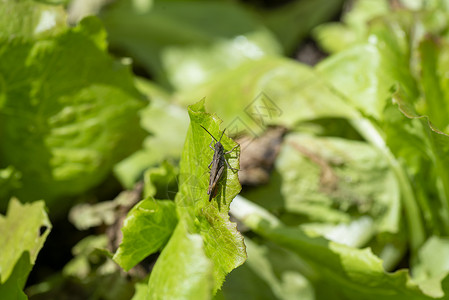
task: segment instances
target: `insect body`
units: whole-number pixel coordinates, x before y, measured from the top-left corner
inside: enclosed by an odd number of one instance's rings
[[[214,152],[213,158],[211,162],[208,166],[210,170],[209,186],[207,193],[209,196],[209,202],[216,196],[218,183],[222,176],[224,171],[225,163],[231,170],[235,171],[239,170],[231,167],[228,163],[224,156],[225,155],[230,153],[239,145],[237,145],[227,152],[224,151],[224,146],[220,143],[226,129],[223,132],[219,140],[216,139],[207,129],[200,125],[213,139],[209,146]],[[212,148],[212,144],[215,140],[216,142]]]

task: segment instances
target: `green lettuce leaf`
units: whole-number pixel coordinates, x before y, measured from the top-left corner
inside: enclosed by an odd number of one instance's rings
[[[231,212],[247,226],[263,237],[294,252],[300,257],[311,267],[318,279],[326,283],[326,288],[338,290],[338,294],[333,295],[335,299],[435,299],[430,291],[423,292],[415,282],[411,279],[406,270],[400,270],[393,273],[386,273],[382,267],[382,261],[372,253],[370,249],[357,249],[323,239],[309,236],[300,229],[293,227],[286,226],[275,217],[259,206],[240,197],[234,200]],[[447,292],[449,287],[449,277],[445,277],[443,283],[443,291]]]
[[[362,216],[370,216],[370,220],[375,220],[366,233],[369,239],[372,229],[376,233],[384,232],[397,233],[400,227],[400,211],[401,207],[399,190],[394,174],[389,167],[388,163],[376,149],[367,143],[331,137],[318,137],[302,134],[290,134],[285,138],[285,142],[277,159],[270,183],[266,185],[245,193],[245,197],[274,211],[284,210],[288,212],[306,216],[307,222],[322,222],[332,224],[358,219]]]
[[[421,248],[418,255],[418,262],[414,265],[413,272],[413,278],[418,282],[422,289],[431,292],[434,297],[443,297],[444,295],[441,282],[449,273],[449,258],[446,254],[449,250],[449,239],[444,237],[431,236]]]
[[[211,260],[206,256],[203,239],[200,234],[193,234],[189,233],[187,226],[182,219],[178,224],[170,240],[159,257],[152,271],[149,282],[148,287],[147,299],[163,300],[164,299],[210,299],[211,291],[214,285],[213,276],[213,266]]]
[[[121,182],[127,188],[131,189],[147,168],[157,166],[164,160],[173,161],[178,161],[181,154],[189,122],[188,114],[186,108],[173,102],[169,94],[154,83],[147,80],[139,79],[137,82],[138,89],[151,100],[151,104],[144,108],[141,112],[142,127],[151,134],[145,138],[143,148],[116,165],[114,171]],[[169,197],[159,198],[164,199]]]
[[[300,294],[302,299],[311,300],[315,299],[315,293],[312,286],[306,277],[300,273],[307,273],[309,270],[306,264],[295,254],[275,244],[257,239],[252,240],[245,236],[245,243],[247,250],[248,258],[245,264],[232,272],[231,272],[223,286],[223,293],[226,299],[247,299],[251,298],[256,299],[297,299]]]
[[[160,167],[151,168],[146,171],[144,175],[144,193],[145,197],[152,197],[156,199],[169,199],[174,200],[178,187],[178,178],[179,176],[177,168],[168,162],[167,161],[163,161]]]
[[[189,88],[200,83],[224,69],[232,68],[244,61],[259,58],[266,55],[280,54],[280,48],[276,40],[268,29],[250,12],[236,2],[210,1],[154,1],[147,5],[138,5],[144,2],[119,1],[104,11],[101,16],[109,34],[109,39],[113,47],[124,50],[148,71],[155,76],[159,83],[177,88]]]
[[[349,11],[346,11],[343,16],[341,22],[334,22],[322,24],[316,27],[312,32],[315,39],[319,44],[321,48],[330,53],[338,52],[351,47],[359,43],[363,43],[368,33],[368,22],[377,17],[387,14],[389,11],[389,3],[385,0],[360,0],[354,1]]]
[[[146,283],[139,282],[135,284],[135,292],[131,300],[146,300],[146,297],[148,288],[148,284]]]
[[[30,0],[12,1],[8,0],[2,2],[0,6],[0,14],[2,17],[0,21],[0,28],[2,28],[0,35],[0,40],[7,40],[12,37],[24,40],[29,40],[52,36],[66,29],[66,14],[62,5],[50,5],[49,1],[40,1]]]
[[[73,298],[96,299],[107,299],[126,300],[130,299],[134,293],[134,283],[123,276],[123,271],[119,267],[112,259],[111,253],[105,249],[108,247],[109,239],[104,233],[99,235],[90,235],[84,238],[75,245],[72,249],[73,258],[66,264],[60,273],[41,279],[37,284],[27,287],[26,292],[30,299],[62,299]]]
[[[21,186],[21,174],[13,166],[9,166],[0,170],[0,199],[9,199],[13,194],[13,192]],[[0,201],[0,211],[6,211],[7,203]]]
[[[45,206],[43,201],[38,201],[31,204],[21,204],[17,199],[13,198],[10,202],[6,216],[0,215],[0,253],[3,253],[0,257],[0,298],[5,299],[27,299],[22,290],[25,286],[26,280],[45,241],[52,227],[46,212]]]
[[[444,133],[448,125],[446,119],[448,109],[445,103],[447,81],[445,75],[448,46],[446,39],[437,40],[436,35],[449,27],[447,21],[437,17],[445,11],[440,11],[432,22],[433,10],[422,12],[418,14],[406,10],[373,19],[368,25],[370,35],[363,44],[349,48],[321,63],[317,69],[339,94],[343,96],[367,116],[367,119],[351,120],[353,124],[364,138],[375,146],[384,155],[395,174],[399,184],[406,216],[409,238],[413,255],[417,254],[419,246],[425,241],[426,231],[447,233],[448,223],[447,213],[440,214],[440,210],[447,206],[448,196],[446,162],[446,137]],[[439,201],[428,201],[436,197]],[[346,75],[340,76],[343,71]]]
[[[311,30],[317,25],[330,19],[337,15],[342,6],[344,1],[338,0],[319,0],[321,1],[313,0],[297,1],[291,1],[277,8],[272,8],[261,12],[264,22],[269,29],[273,31],[283,47],[285,52],[289,55],[294,51],[303,39],[309,35]]]
[[[428,116],[418,114],[410,104],[410,100],[402,91],[397,91],[393,96],[393,102],[386,108],[391,116],[388,122],[385,122],[385,128],[388,135],[388,141],[390,146],[395,152],[400,154],[409,162],[410,170],[409,172],[420,179],[416,184],[415,190],[427,222],[426,225],[430,230],[434,230],[438,232],[447,232],[449,223],[449,217],[445,214],[441,214],[441,209],[446,210],[449,202],[449,173],[448,169],[449,163],[448,159],[449,149],[449,136],[433,126]],[[438,201],[432,200],[423,194],[434,195]],[[398,127],[398,123],[403,124],[407,124],[407,126]],[[401,144],[401,141],[407,141],[407,144]],[[411,149],[412,145],[414,150],[412,156]]]
[[[422,3],[416,6],[422,10],[419,14],[408,11],[403,11],[389,14],[371,21],[368,28],[370,33],[367,43],[341,52],[321,64],[318,68],[334,88],[367,115],[376,119],[368,126],[354,123],[364,137],[383,152],[388,159],[401,187],[401,191],[409,228],[409,233],[414,255],[425,239],[426,232],[433,234],[448,234],[449,215],[440,211],[447,211],[449,195],[449,180],[447,156],[448,131],[449,125],[447,118],[449,109],[445,99],[449,97],[448,80],[446,75],[449,52],[449,41],[446,36],[440,34],[449,28],[446,9],[440,9],[444,1],[437,1],[428,5]],[[342,70],[349,76],[340,76]]]
[[[271,57],[244,63],[237,68],[223,73],[215,77],[194,91],[179,93],[174,95],[181,104],[189,104],[193,99],[205,97],[207,108],[223,117],[225,127],[230,128],[235,135],[241,131],[248,131],[250,135],[257,135],[263,132],[266,126],[275,124],[289,127],[293,127],[301,122],[322,118],[354,118],[359,115],[358,111],[349,105],[330,88],[310,67],[288,59]]]
[[[426,1],[420,0],[404,0],[399,3],[395,3],[385,0],[358,0],[353,2],[349,9],[343,11],[342,21],[327,23],[317,26],[312,32],[313,36],[319,44],[321,48],[330,53],[335,53],[344,50],[361,43],[363,44],[370,35],[373,23],[384,18],[396,17],[402,14],[414,13],[419,18],[415,18],[412,22],[417,30],[413,32],[408,32],[413,35],[422,33],[419,22],[425,21],[426,30],[431,29],[441,35],[447,35],[444,31],[447,21],[448,6],[445,0]],[[423,17],[423,13],[431,12],[428,15]],[[391,28],[393,32],[399,28]]]
[[[191,121],[186,140],[180,164],[180,176],[179,190],[175,200],[179,222],[173,235],[161,254],[150,277],[149,284],[149,294],[152,299],[160,299],[183,294],[186,300],[193,293],[192,289],[202,288],[199,296],[206,297],[196,299],[205,299],[220,288],[226,275],[232,270],[242,264],[246,258],[245,248],[242,237],[234,224],[230,222],[228,212],[231,201],[241,189],[236,172],[226,169],[218,184],[216,197],[210,202],[207,194],[209,173],[208,166],[213,154],[209,146],[211,139],[209,135],[200,125],[204,126],[215,136],[219,138],[222,132],[219,131],[219,120],[216,116],[205,113],[204,99],[196,104],[189,107],[189,113]],[[225,156],[229,164],[232,168],[238,168],[238,150]],[[225,151],[232,149],[236,144],[224,134],[221,141]],[[180,246],[187,244],[196,249],[197,254],[193,254],[191,250]],[[190,264],[196,259],[200,260],[200,266]],[[190,277],[196,281],[189,285]],[[183,257],[181,264],[178,257]],[[168,273],[175,279],[171,278]]]
[[[123,236],[123,240],[113,258],[121,267],[127,271],[133,267],[146,257],[163,248],[169,239],[177,223],[177,217],[174,202],[167,200],[156,200],[151,197],[141,201],[129,212],[122,228]]]
[[[55,36],[31,41],[22,41],[18,38],[0,42],[0,97],[0,109],[2,116],[0,123],[0,134],[2,141],[0,156],[3,163],[12,166],[22,174],[22,187],[17,193],[25,201],[44,198],[52,205],[58,198],[79,194],[101,183],[112,169],[113,165],[140,147],[145,132],[140,128],[138,112],[144,103],[135,87],[128,67],[116,62],[106,53],[105,32],[96,18],[86,18],[76,28],[67,28]],[[65,201],[58,204],[58,208],[71,202]]]
[[[99,254],[99,249],[106,249],[108,245],[108,239],[106,235],[97,235],[99,236],[90,235],[80,241],[73,247],[72,252],[74,258],[65,265],[62,273],[66,276],[70,276],[86,280],[90,274],[91,276],[93,262],[100,266],[103,257],[101,257],[103,253]]]
[[[219,130],[220,121],[216,116],[205,112],[204,99],[196,104],[189,107],[190,123],[179,167],[179,182],[175,201],[147,199],[136,205],[129,213],[122,229],[124,237],[122,243],[114,256],[114,260],[127,270],[150,254],[163,248],[149,279],[148,297],[152,299],[182,298],[209,299],[221,286],[226,275],[235,268],[242,264],[246,258],[245,247],[242,237],[236,229],[236,225],[230,222],[228,212],[231,201],[241,189],[236,172],[229,169],[225,170],[217,185],[217,193],[210,203],[207,192],[209,179],[208,165],[214,153],[209,147],[212,138],[201,126],[206,128],[218,139],[224,133]],[[175,182],[177,173],[171,164],[165,163],[159,168],[150,169],[146,175],[146,193],[150,196],[161,197]],[[238,169],[239,147],[224,156],[231,167]],[[224,134],[220,140],[226,152],[237,145]]]

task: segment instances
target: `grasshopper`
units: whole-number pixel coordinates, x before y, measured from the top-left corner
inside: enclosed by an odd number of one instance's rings
[[[225,166],[225,162],[228,168],[234,171],[238,171],[240,169],[235,169],[231,167],[225,158],[224,155],[231,153],[238,145],[237,145],[227,152],[224,152],[224,148],[222,144],[221,145],[221,140],[223,136],[226,129],[224,129],[221,136],[219,140],[217,140],[204,126],[200,125],[213,139],[209,145],[209,146],[214,152],[213,158],[208,167],[210,170],[210,174],[209,185],[207,193],[209,196],[209,202],[216,196],[218,183],[222,176],[224,171]],[[215,141],[216,142],[212,148],[212,143]]]

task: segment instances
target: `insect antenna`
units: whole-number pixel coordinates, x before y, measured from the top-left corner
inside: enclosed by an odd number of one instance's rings
[[[223,136],[226,129],[226,127],[223,131],[219,141],[217,142],[221,142],[221,140]]]
[[[200,126],[215,140],[217,142],[218,142],[214,136],[204,127],[201,125]],[[221,138],[220,139],[221,141]]]

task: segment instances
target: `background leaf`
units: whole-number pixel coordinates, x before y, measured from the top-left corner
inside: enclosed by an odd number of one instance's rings
[[[144,104],[135,88],[128,69],[115,61],[104,52],[104,31],[96,18],[89,18],[84,20],[78,27],[67,30],[53,38],[31,42],[20,42],[16,39],[7,44],[2,43],[0,70],[0,77],[4,85],[0,92],[0,111],[2,115],[0,123],[0,135],[3,142],[0,152],[2,163],[15,167],[22,175],[22,187],[17,193],[27,201],[44,198],[50,203],[59,197],[79,194],[97,185],[105,179],[114,164],[140,147],[144,134],[139,124],[138,111]],[[49,204],[54,208],[60,209],[71,202],[66,201],[57,205]]]
[[[2,254],[0,257],[0,297],[7,299],[27,299],[22,291],[29,273],[50,231],[52,226],[48,218],[43,201],[38,201],[31,204],[26,204],[22,205],[18,200],[13,198],[10,202],[6,216],[0,216],[0,251]]]
[[[244,61],[254,59],[271,54],[279,54],[280,50],[276,40],[266,28],[258,21],[256,17],[236,2],[214,1],[153,1],[151,5],[140,7],[136,2],[120,1],[101,15],[107,29],[112,46],[126,52],[131,56],[148,71],[155,75],[157,81],[163,85],[178,88],[183,88],[200,83],[209,77],[224,69],[232,68]],[[225,26],[221,26],[229,19],[235,20]],[[139,31],[133,30],[138,26]]]
[[[169,239],[176,225],[177,221],[175,206],[172,201],[164,200],[156,200],[152,198],[147,198],[136,205],[129,213],[122,228],[123,236],[123,240],[113,258],[123,269],[128,270],[146,257],[163,248]]]
[[[356,218],[366,214],[372,216],[376,221],[377,230],[382,231],[398,232],[400,207],[399,191],[393,174],[379,152],[366,143],[329,137],[316,137],[304,134],[290,134],[286,138],[276,163],[272,181],[267,185],[243,194],[248,198],[259,204],[276,211],[283,210],[293,213],[306,215],[309,222],[327,222],[332,223],[347,222],[352,218]],[[303,170],[299,174],[296,170]]]
[[[265,12],[262,12],[264,23],[273,31],[283,47],[286,54],[292,53],[300,42],[304,39],[315,26],[334,17],[341,8],[343,1],[339,0],[327,1],[306,0],[304,1],[291,1],[275,9],[266,10]],[[284,29],[289,28],[289,30]]]
[[[223,293],[227,299],[246,299],[250,298],[265,299],[296,299],[300,294],[303,299],[315,299],[315,294],[313,288],[308,280],[302,273],[308,271],[303,261],[294,254],[287,250],[272,243],[263,242],[257,238],[253,240],[249,238],[245,238],[245,243],[248,255],[248,259],[245,264],[232,272],[227,278],[223,288]]]
[[[245,131],[251,136],[256,136],[262,133],[265,127],[269,125],[282,125],[288,127],[293,127],[301,122],[322,118],[353,118],[358,116],[358,112],[347,104],[341,97],[336,96],[334,92],[310,67],[297,62],[281,58],[267,58],[245,63],[237,68],[223,73],[193,91],[174,95],[181,104],[188,104],[195,98],[206,97],[206,104],[208,109],[217,113],[223,118],[225,126],[233,130],[235,134]]]
[[[25,0],[21,1],[3,1],[0,7],[0,14],[2,17],[0,21],[0,28],[2,28],[0,35],[0,40],[8,40],[11,36],[25,40],[29,40],[54,35],[66,29],[66,14],[62,6],[49,5],[48,1],[46,3],[30,0]],[[26,16],[25,19],[19,20],[18,15]]]
[[[132,188],[135,183],[141,176],[147,168],[156,166],[162,161],[166,160],[171,162],[178,161],[181,154],[189,122],[188,114],[185,107],[176,104],[168,93],[153,82],[147,80],[139,79],[136,83],[139,90],[151,100],[151,104],[147,105],[140,113],[143,128],[150,133],[144,140],[143,148],[133,154],[114,166],[114,172],[122,184],[128,188]]]
[[[299,229],[286,226],[273,216],[269,214],[261,208],[239,197],[233,204],[232,212],[248,226],[262,236],[294,252],[307,262],[316,273],[330,288],[335,288],[341,293],[342,299],[358,299],[362,296],[366,299],[377,299],[381,297],[385,299],[435,299],[423,293],[411,279],[405,270],[401,270],[394,273],[386,273],[383,268],[381,260],[371,253],[370,249],[358,249],[327,241],[320,237],[316,238],[310,237]]]

